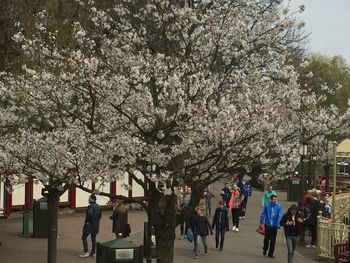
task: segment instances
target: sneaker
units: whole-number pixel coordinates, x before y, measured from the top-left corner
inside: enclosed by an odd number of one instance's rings
[[[181,240],[185,237],[183,235],[179,235],[181,236],[177,239]]]
[[[198,259],[198,256],[194,256],[194,259]]]
[[[237,232],[239,232],[239,229],[237,228],[234,230]]]
[[[240,220],[242,220],[242,217],[239,217]]]
[[[96,254],[94,253],[90,253],[90,257],[92,257],[96,258]]]
[[[306,245],[306,248],[316,248],[316,246],[314,245],[308,244],[310,245]]]
[[[235,231],[236,229],[235,225],[234,227],[233,225],[232,230]]]
[[[88,257],[91,255],[87,252],[85,253],[84,253],[80,255],[79,256],[79,257],[84,258]]]
[[[223,248],[218,249],[221,251],[223,251]]]
[[[242,216],[242,220],[245,220],[245,216]]]
[[[208,256],[208,252],[203,255]]]

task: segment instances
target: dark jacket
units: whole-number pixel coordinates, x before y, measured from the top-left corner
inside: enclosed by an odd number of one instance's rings
[[[196,215],[193,219],[193,231],[194,235],[206,236],[209,234],[209,230],[211,235],[213,234],[210,224],[207,218],[208,217]]]
[[[98,234],[101,215],[101,210],[99,205],[95,203],[91,203],[88,207],[86,213],[85,224],[84,222],[83,233],[86,234]]]
[[[221,191],[224,193],[219,194],[223,197],[222,198],[226,203],[228,206],[228,203],[231,197],[231,191],[228,187],[224,187]]]
[[[111,217],[109,218],[113,220],[113,225],[112,232],[116,234],[117,234],[121,233],[123,237],[126,237],[127,235],[128,214],[128,211],[126,206],[124,205],[118,205],[113,209],[113,213]]]
[[[297,221],[298,218],[301,218],[299,212],[296,213],[295,218],[295,225],[286,225],[287,220],[288,221],[292,221],[292,215],[290,211],[288,210],[282,217],[281,222],[280,220],[280,225],[284,227],[284,231],[286,236],[297,236],[299,235],[301,231],[300,228],[302,224]]]
[[[322,209],[318,200],[314,200],[310,198],[311,199],[308,199],[305,205],[308,209],[309,210],[309,214],[307,216],[308,220],[308,224],[313,225],[317,225],[317,220],[318,212],[322,210]]]
[[[218,207],[219,208],[216,208],[212,223],[212,227],[213,229],[215,228],[221,230],[219,229],[223,229],[223,228],[228,230],[229,228],[228,214],[228,210],[226,208],[222,208]]]

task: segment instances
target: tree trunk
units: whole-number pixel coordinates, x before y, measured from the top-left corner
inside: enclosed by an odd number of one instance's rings
[[[57,261],[57,244],[58,222],[58,208],[60,195],[57,191],[51,190],[48,194],[47,199],[48,197],[48,247],[47,262],[50,263],[56,263]]]
[[[172,263],[173,261],[174,244],[175,236],[175,227],[173,226],[167,226],[169,227],[165,227],[165,229],[159,229],[156,233],[157,254],[157,263]]]

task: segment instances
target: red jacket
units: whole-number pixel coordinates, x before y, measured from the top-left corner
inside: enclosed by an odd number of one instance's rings
[[[229,203],[229,211],[233,208],[239,208],[240,205],[242,200],[241,200],[240,196],[241,194],[239,189],[235,189],[237,190],[233,190],[231,196]]]

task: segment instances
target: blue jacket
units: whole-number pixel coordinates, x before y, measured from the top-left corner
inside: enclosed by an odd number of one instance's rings
[[[278,203],[274,204],[268,203],[270,204],[265,205],[261,214],[260,220],[260,224],[262,224],[274,227],[280,228],[280,223],[282,216],[282,209],[280,205]]]
[[[86,212],[86,216],[84,225],[83,230],[83,234],[98,234],[99,230],[100,221],[101,215],[101,209],[99,205],[95,203],[91,203],[88,207]]]
[[[242,181],[239,181],[237,185],[240,189],[241,194],[245,196],[243,197],[251,196],[252,192],[252,189],[251,182],[249,181],[244,184],[243,183]]]

